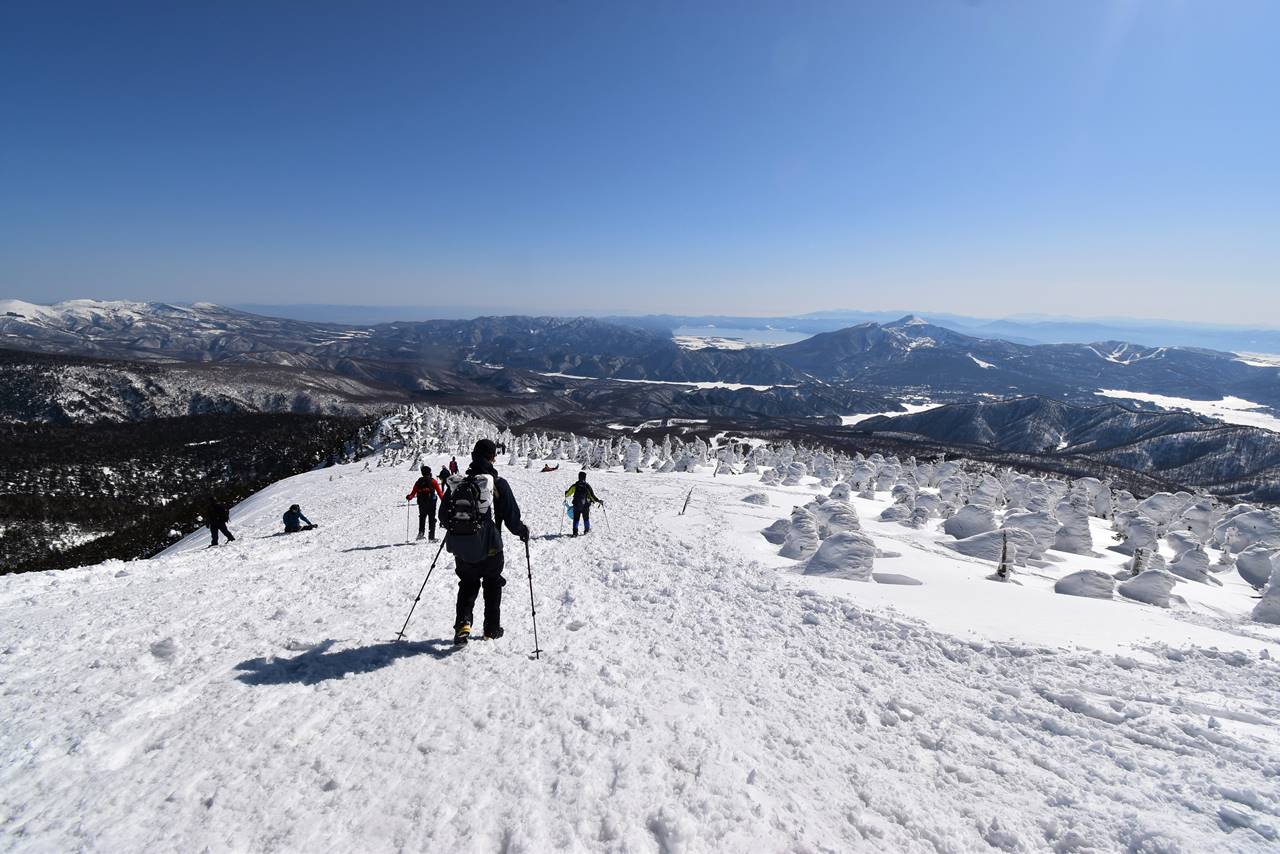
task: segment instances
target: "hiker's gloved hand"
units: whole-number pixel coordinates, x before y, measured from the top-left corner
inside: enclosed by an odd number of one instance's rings
[[[519,536],[520,540],[524,543],[528,543],[530,539],[530,532],[526,524],[522,528],[521,532]]]

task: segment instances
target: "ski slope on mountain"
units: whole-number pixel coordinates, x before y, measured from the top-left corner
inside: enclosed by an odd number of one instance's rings
[[[758,531],[816,495],[814,477],[794,486],[763,486],[751,475],[592,473],[591,481],[608,506],[589,538],[561,537],[561,496],[574,474],[503,466],[535,535],[531,550],[542,658],[534,661],[524,551],[507,535],[506,638],[457,649],[449,641],[456,584],[446,555],[432,576],[402,644],[392,644],[436,548],[406,543],[404,497],[416,471],[356,464],[311,472],[271,486],[232,511],[233,545],[206,550],[203,530],[153,560],[0,578],[0,848],[6,850],[441,851],[1251,851],[1274,850],[1280,825],[1280,674],[1276,628],[1246,621],[1252,602],[1243,586],[1179,585],[1189,604],[1178,611],[1053,594],[1052,580],[1078,568],[1122,566],[1121,555],[1075,556],[1017,573],[1018,586],[985,581],[992,565],[940,548],[941,533],[876,521],[889,500],[852,499],[879,549],[874,572],[922,584],[863,583],[801,576]],[[296,501],[319,529],[279,536],[281,512]],[[768,506],[741,501],[764,492]]]

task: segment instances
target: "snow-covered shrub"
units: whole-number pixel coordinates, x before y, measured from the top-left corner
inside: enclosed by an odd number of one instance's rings
[[[1217,543],[1230,545],[1234,551],[1238,553],[1257,543],[1280,548],[1280,511],[1249,508],[1235,515],[1228,513],[1215,529],[1214,539]]]
[[[1272,624],[1280,625],[1280,580],[1274,576],[1258,604],[1254,607],[1251,616],[1254,621]]]
[[[873,541],[862,533],[855,531],[843,531],[826,538],[805,564],[804,574],[819,575],[862,581],[870,580],[876,551]]]
[[[1238,554],[1235,563],[1237,571],[1242,578],[1253,587],[1260,590],[1269,582],[1280,563],[1276,558],[1280,554],[1277,550],[1261,545],[1253,545]]]
[[[1112,599],[1116,583],[1113,577],[1104,572],[1093,570],[1082,570],[1063,577],[1056,582],[1054,587],[1055,593],[1091,598]]]
[[[1031,533],[1043,548],[1048,548],[1054,544],[1057,531],[1061,527],[1061,523],[1050,513],[1042,511],[1024,511],[1007,513],[1004,518],[1003,527],[1007,529],[1020,529]]]
[[[1018,565],[1024,565],[1028,559],[1038,559],[1043,553],[1043,548],[1031,533],[1021,529],[1014,528],[985,532],[953,542],[942,543],[944,546],[965,555],[992,562],[998,561],[1002,552],[1006,534],[1010,550],[1013,554],[1012,562]]]
[[[836,533],[847,531],[860,531],[860,521],[855,509],[845,501],[828,500],[817,509],[813,509],[814,505],[808,505],[812,511],[818,527],[819,536],[824,539]]]
[[[1221,585],[1220,581],[1209,573],[1210,563],[1209,558],[1203,547],[1198,545],[1187,549],[1177,556],[1168,566],[1168,571],[1184,579],[1210,584]]]
[[[1181,602],[1180,597],[1172,596],[1171,592],[1177,583],[1175,577],[1165,570],[1149,569],[1140,573],[1137,577],[1119,584],[1117,590],[1121,596],[1137,601],[1166,608],[1170,607],[1172,602]]]
[[[909,518],[914,508],[909,504],[899,503],[895,503],[886,508],[879,516],[880,521],[893,522],[901,522]]]
[[[819,543],[819,537],[816,523],[812,514],[803,507],[795,507],[792,512],[790,524],[780,552],[782,556],[794,559],[805,559],[817,550]]]
[[[767,506],[771,503],[769,497],[766,493],[760,492],[755,492],[742,497],[741,501],[745,503],[760,506]]]
[[[1131,556],[1139,547],[1145,551],[1156,551],[1159,531],[1156,523],[1149,518],[1134,511],[1124,511],[1116,516],[1116,528],[1124,537],[1123,542],[1110,548],[1114,551]]]
[[[967,504],[956,511],[956,515],[942,523],[942,530],[959,540],[977,534],[985,534],[989,531],[996,530],[996,516],[989,507],[983,507],[976,504]]]
[[[778,519],[762,531],[762,534],[767,541],[775,545],[782,545],[786,540],[787,534],[791,527],[788,519]]]
[[[1200,538],[1196,536],[1193,532],[1183,529],[1169,531],[1165,537],[1165,542],[1169,545],[1175,556],[1190,548],[1202,545]]]

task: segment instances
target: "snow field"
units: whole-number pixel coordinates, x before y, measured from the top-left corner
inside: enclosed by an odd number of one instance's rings
[[[920,587],[801,577],[757,532],[816,493],[810,486],[766,487],[753,476],[595,473],[590,478],[607,506],[587,538],[559,537],[562,498],[573,466],[548,474],[502,464],[536,537],[531,547],[543,659],[533,661],[523,550],[508,536],[503,640],[455,649],[449,642],[456,582],[445,558],[429,582],[404,644],[392,644],[436,547],[404,544],[404,496],[417,472],[356,465],[312,472],[274,485],[233,510],[231,546],[205,551],[202,531],[155,560],[3,578],[0,593],[0,845],[3,850],[718,851],[1231,851],[1274,850],[1280,810],[1276,712],[1280,679],[1270,627],[1244,626],[1229,606],[1193,599],[1185,612],[1054,595],[1053,580],[1096,559],[1066,555],[1061,571],[1019,570],[1020,587],[974,580],[992,568],[937,546],[943,534],[876,521],[881,503],[854,498],[866,534],[899,558],[877,558],[875,572],[912,576]],[[283,509],[296,501],[320,529],[276,537]],[[690,486],[695,489],[686,516],[675,515]],[[763,491],[770,507],[740,501]]]

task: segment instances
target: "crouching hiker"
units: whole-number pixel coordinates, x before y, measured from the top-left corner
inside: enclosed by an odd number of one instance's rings
[[[501,611],[504,559],[500,524],[523,542],[528,542],[530,532],[520,517],[520,510],[508,482],[497,475],[494,465],[497,453],[496,443],[483,438],[475,444],[470,465],[465,474],[450,476],[440,507],[440,520],[446,532],[444,545],[455,558],[459,587],[456,610],[454,643],[461,644],[468,642],[471,632],[474,605],[482,586],[484,593],[484,638],[491,639],[502,638]]]
[[[285,528],[285,533],[293,533],[305,530],[313,530],[316,526],[301,512],[299,504],[293,504],[283,516],[283,520]]]
[[[436,538],[436,522],[437,500],[444,497],[440,485],[433,476],[429,465],[424,465],[420,468],[421,476],[415,483],[411,491],[406,497],[406,501],[411,501],[416,497],[418,502],[419,520],[419,528],[417,536],[419,540],[423,539],[426,528],[429,522],[429,541],[434,542]]]
[[[584,534],[590,532],[590,509],[592,504],[603,504],[587,481],[587,474],[584,470],[578,474],[578,481],[569,487],[565,493],[566,498],[571,498],[572,506],[573,530],[572,536],[578,536],[578,528],[580,519],[584,527]]]

